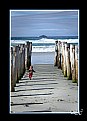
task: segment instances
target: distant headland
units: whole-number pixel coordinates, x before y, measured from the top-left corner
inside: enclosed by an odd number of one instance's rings
[[[36,36],[28,37],[11,37],[11,40],[38,40],[43,38],[50,39],[78,39],[78,36],[52,36],[40,35],[42,36],[34,37]]]
[[[38,37],[40,38],[49,38],[45,35],[41,35],[41,36]]]

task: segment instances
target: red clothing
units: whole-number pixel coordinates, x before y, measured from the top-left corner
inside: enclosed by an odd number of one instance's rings
[[[34,71],[32,66],[30,66],[29,71],[29,77],[31,80],[33,73],[34,72],[36,71]]]
[[[32,76],[32,73],[29,73],[29,77],[31,80]]]

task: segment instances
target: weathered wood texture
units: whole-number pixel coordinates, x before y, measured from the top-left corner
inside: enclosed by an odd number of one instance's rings
[[[78,45],[74,44],[66,43],[68,42],[57,41],[58,50],[54,52],[56,53],[54,65],[57,66],[58,66],[58,68],[62,69],[62,71],[65,77],[67,77],[68,81],[70,79],[72,79],[72,82],[77,82],[78,84]]]
[[[31,58],[32,44],[31,42],[27,42],[26,46],[25,44],[21,44],[14,47],[11,47],[11,91],[15,91],[16,82],[17,84],[21,78],[24,74],[26,69],[28,69],[31,64]],[[26,58],[26,56],[27,57],[27,61]],[[26,55],[27,53],[27,56]],[[26,63],[25,61],[26,60]]]

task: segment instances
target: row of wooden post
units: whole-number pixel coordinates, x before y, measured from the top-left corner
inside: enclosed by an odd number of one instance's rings
[[[10,50],[11,54],[11,65],[10,63],[11,67],[11,82],[10,80],[11,84],[11,91],[15,91],[16,82],[17,84],[23,75],[26,69],[28,69],[31,64],[31,57],[32,47],[32,43],[30,42],[25,43],[27,44],[20,44],[16,46],[12,47],[11,48],[11,52]]]
[[[72,79],[72,82],[76,82],[78,85],[78,51],[79,47],[78,49],[78,44],[71,44],[66,42],[56,41],[55,44],[56,42],[55,49],[55,60],[54,65],[57,66],[58,66],[58,68],[62,69],[62,71],[65,77],[67,77],[68,81],[70,79]]]

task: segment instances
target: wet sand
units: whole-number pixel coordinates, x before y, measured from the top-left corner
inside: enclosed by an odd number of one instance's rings
[[[30,63],[35,64],[53,64],[54,63],[55,53],[56,52],[32,52],[31,59],[32,62]]]

